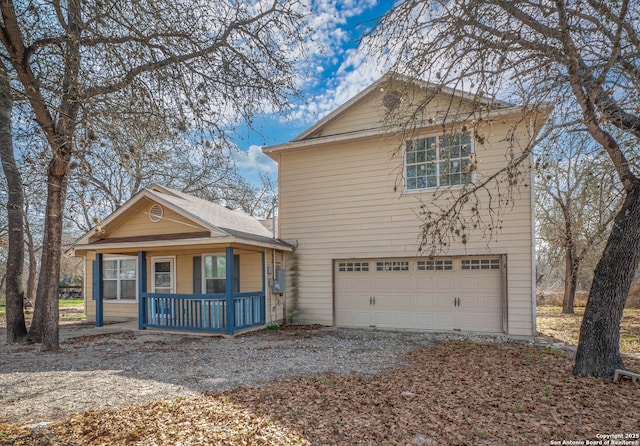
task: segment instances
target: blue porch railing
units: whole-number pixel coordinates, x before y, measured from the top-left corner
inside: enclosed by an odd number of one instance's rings
[[[233,304],[228,309],[228,300],[225,294],[175,294],[141,293],[140,299],[139,328],[161,328],[179,330],[218,332],[232,334],[241,329],[266,324],[265,295],[262,291],[251,293],[234,293],[231,300]]]

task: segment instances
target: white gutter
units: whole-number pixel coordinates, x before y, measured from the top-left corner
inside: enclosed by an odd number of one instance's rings
[[[387,127],[363,130],[340,134],[302,140],[288,142],[271,146],[263,147],[263,153],[276,160],[276,153],[286,150],[308,148],[325,144],[378,136],[401,134],[407,129],[402,126],[395,126],[391,127]],[[416,133],[425,131],[435,128],[440,128],[444,125],[459,124],[481,119],[486,120],[493,120],[515,114],[522,115],[523,111],[522,107],[518,106],[514,106],[489,112],[487,115],[470,117],[460,121],[454,121],[448,122],[444,119],[437,119],[427,125],[413,129],[411,130]]]
[[[292,251],[293,247],[278,243],[271,243],[260,241],[224,236],[226,237],[208,237],[188,239],[158,240],[152,241],[130,242],[101,243],[81,244],[73,246],[71,250],[74,256],[76,256],[76,251],[82,250],[99,251],[115,250],[131,248],[132,251],[144,250],[150,248],[165,247],[188,246],[194,246],[206,244],[226,244],[233,243],[249,245],[258,247],[276,249],[286,251]]]

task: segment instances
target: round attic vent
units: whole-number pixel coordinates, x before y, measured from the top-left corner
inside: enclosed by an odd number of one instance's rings
[[[383,104],[387,109],[392,110],[396,108],[400,104],[402,95],[401,91],[396,90],[392,90],[385,94],[383,98]]]
[[[153,222],[159,222],[163,217],[163,210],[162,206],[158,204],[155,204],[150,208],[149,213],[149,219]]]

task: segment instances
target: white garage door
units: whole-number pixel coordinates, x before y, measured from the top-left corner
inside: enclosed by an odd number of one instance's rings
[[[502,319],[502,298],[501,259],[496,257],[470,257],[466,258],[406,259],[363,259],[335,261],[335,322],[337,326],[395,328],[427,330],[455,330],[499,333],[503,332]]]

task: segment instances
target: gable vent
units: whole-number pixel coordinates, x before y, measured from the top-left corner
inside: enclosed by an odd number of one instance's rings
[[[154,204],[149,210],[149,219],[153,222],[159,222],[163,217],[163,210],[162,206],[158,204]]]
[[[384,106],[389,110],[395,109],[400,103],[402,99],[402,93],[397,90],[392,90],[385,94],[382,101]]]

